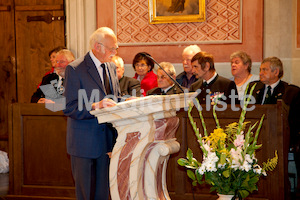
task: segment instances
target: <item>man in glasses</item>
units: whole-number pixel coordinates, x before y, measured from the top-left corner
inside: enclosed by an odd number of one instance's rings
[[[177,94],[182,93],[182,90],[177,86],[174,83],[171,79],[162,69],[158,68],[157,73],[157,81],[158,87],[152,89],[147,92],[147,95],[166,95]],[[176,72],[174,67],[171,63],[167,62],[163,62],[159,64],[161,65],[161,66],[174,80],[176,77]]]
[[[54,88],[57,92],[58,93],[62,94],[63,92],[63,81],[65,77],[65,70],[68,64],[71,62],[75,60],[73,53],[71,51],[66,49],[62,49],[56,53],[55,64],[55,73],[50,73],[44,76],[41,83],[42,87],[44,85],[52,84]],[[45,98],[45,95],[39,87],[33,94],[31,99],[31,103],[55,103],[51,100]]]
[[[63,111],[68,118],[67,125],[67,151],[71,156],[72,173],[75,181],[76,198],[79,200],[91,200],[108,199],[109,193],[109,154],[112,150],[115,141],[116,131],[110,123],[99,124],[96,117],[90,114],[90,109],[99,109],[116,105],[116,101],[111,99],[117,99],[120,95],[119,82],[116,73],[116,66],[111,62],[112,58],[117,52],[118,46],[116,36],[111,28],[101,27],[94,32],[90,37],[90,51],[83,57],[76,60],[67,67],[66,71],[65,90],[64,95],[66,98],[66,109]]]

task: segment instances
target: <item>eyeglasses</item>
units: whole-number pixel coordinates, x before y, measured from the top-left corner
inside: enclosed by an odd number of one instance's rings
[[[117,46],[118,47],[114,47],[110,48],[106,46],[102,43],[98,43],[108,49],[110,52],[117,51],[119,47]]]
[[[184,62],[190,63],[191,61],[191,59],[183,59],[183,63]]]
[[[67,61],[62,60],[58,60],[54,62],[58,64],[60,64],[58,63],[63,64],[67,62]]]
[[[145,64],[135,64],[135,67],[145,68],[149,66]]]
[[[165,79],[169,76],[162,75],[162,76],[157,75],[157,79]]]

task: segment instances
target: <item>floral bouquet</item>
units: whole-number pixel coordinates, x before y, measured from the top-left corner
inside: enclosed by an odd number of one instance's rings
[[[257,189],[257,183],[261,175],[267,176],[266,171],[271,171],[276,167],[278,160],[277,152],[275,152],[275,157],[260,166],[255,156],[255,151],[263,145],[257,145],[257,141],[264,117],[262,117],[256,130],[255,133],[253,131],[258,122],[246,129],[248,122],[244,122],[246,111],[250,98],[247,98],[244,104],[240,117],[239,122],[235,122],[227,125],[225,129],[221,128],[215,112],[216,102],[213,108],[213,115],[216,123],[216,127],[212,133],[208,135],[202,113],[200,109],[199,110],[200,119],[203,127],[203,135],[199,133],[199,130],[191,115],[192,106],[189,107],[188,114],[191,123],[201,149],[203,153],[203,158],[202,162],[197,161],[193,156],[192,150],[188,148],[186,159],[181,157],[178,161],[178,164],[187,168],[187,176],[193,180],[193,185],[201,184],[205,182],[211,186],[211,191],[215,191],[220,194],[227,195],[232,195],[233,199],[236,198],[242,199],[246,197],[252,192]],[[196,108],[200,108],[199,100],[197,101]],[[251,96],[255,86],[255,85],[251,88],[250,95]]]

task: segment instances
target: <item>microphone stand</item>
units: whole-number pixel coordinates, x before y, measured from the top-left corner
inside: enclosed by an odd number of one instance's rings
[[[164,70],[161,66],[152,56],[148,55],[145,53],[140,53],[149,58],[156,63],[161,70],[163,70],[172,81],[175,85],[179,87],[182,92],[184,93],[184,91],[182,87],[169,73]]]

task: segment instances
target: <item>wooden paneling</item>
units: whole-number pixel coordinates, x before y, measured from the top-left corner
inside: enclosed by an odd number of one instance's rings
[[[62,112],[54,112],[47,110],[43,104],[13,104],[12,109],[12,130],[9,135],[10,141],[10,188],[8,198],[13,198],[21,197],[45,199],[71,199],[75,197],[74,182],[72,176],[70,159],[66,151],[66,131],[67,119]]]
[[[42,199],[70,199],[74,198],[74,191],[70,161],[66,151],[66,118],[62,112],[55,112],[45,109],[44,105],[40,104],[14,104],[12,108],[12,129],[9,136],[10,146],[9,152],[10,156],[10,184],[9,199],[31,199],[35,198]],[[261,149],[257,152],[257,157],[260,164],[268,159],[273,157],[276,149],[278,152],[279,160],[276,169],[265,178],[261,178],[258,184],[258,190],[251,194],[249,199],[260,200],[277,200],[288,199],[287,154],[289,137],[287,124],[286,109],[280,103],[276,105],[269,105],[265,106],[257,105],[254,111],[248,112],[246,116],[246,121],[250,121],[253,125],[264,113],[266,116],[260,134],[258,143],[263,145]],[[177,164],[178,159],[186,156],[186,151],[188,147],[192,149],[196,158],[200,161],[202,156],[195,136],[185,111],[181,110],[176,114],[179,118],[180,122],[176,135],[177,139],[181,146],[180,150],[177,154],[172,155],[168,163],[167,176],[167,184],[169,193],[172,200],[211,200],[217,198],[216,193],[209,193],[209,187],[204,185],[192,187],[191,183],[186,174],[186,169]],[[240,112],[234,112],[229,108],[225,111],[217,113],[221,126],[239,120]],[[211,111],[204,111],[203,114],[209,131],[212,131],[215,126],[214,120]],[[197,111],[193,110],[192,113],[196,122],[200,122]]]
[[[63,10],[63,5],[37,5],[33,6],[15,6],[15,10],[18,11],[46,11],[59,10]]]
[[[64,16],[64,0],[1,0],[0,3],[0,64],[0,125],[0,150],[8,150],[7,138],[8,138],[8,105],[15,102],[30,102],[30,97],[36,89],[38,84],[40,83],[45,72],[49,71],[51,67],[48,55],[48,52],[55,47],[65,45],[65,36],[64,21],[54,21],[49,24],[42,22],[27,22],[27,16],[34,16],[50,14],[54,16]]]
[[[11,9],[13,5],[12,1],[6,0],[0,1],[0,46],[2,50],[0,52],[0,150],[8,151],[8,146],[7,142],[8,134],[8,105],[11,103],[16,101],[16,76],[15,53],[15,45],[14,34],[15,36],[14,27],[14,13]]]
[[[269,158],[274,157],[274,153],[277,149],[279,158],[278,164],[276,168],[273,172],[269,173],[267,177],[262,177],[258,183],[258,190],[249,196],[249,199],[279,200],[288,199],[287,156],[289,137],[285,107],[280,103],[276,105],[260,106],[261,105],[256,106],[255,110],[247,113],[245,121],[250,121],[252,125],[259,120],[264,113],[266,115],[264,121],[259,137],[258,144],[263,144],[262,148],[257,153],[257,157],[260,165]],[[210,187],[207,185],[192,187],[191,182],[186,173],[186,168],[182,167],[177,164],[178,159],[186,156],[187,148],[191,148],[195,156],[198,160],[202,160],[202,154],[186,113],[184,111],[180,111],[177,116],[180,118],[180,125],[176,133],[176,137],[181,146],[180,151],[176,154],[171,155],[168,165],[167,174],[167,184],[169,193],[172,200],[203,200],[216,199],[217,197],[216,193],[210,193]],[[230,123],[238,121],[241,112],[234,112],[229,108],[225,111],[221,112],[217,112],[218,118],[222,127]],[[207,126],[208,132],[211,132],[216,126],[211,112],[204,111],[203,115]],[[191,112],[199,128],[203,133],[200,121],[198,112],[195,109]]]
[[[13,0],[15,1],[15,5],[18,6],[23,5],[27,6],[36,5],[50,5],[63,4],[63,0]]]
[[[0,6],[0,11],[10,11],[11,10],[11,6],[7,5],[9,6]]]
[[[49,59],[48,52],[56,46],[60,46],[65,44],[64,31],[64,21],[54,21],[49,24],[42,21],[35,21],[27,22],[27,16],[43,16],[49,13],[53,16],[64,16],[64,11],[23,11],[21,12],[16,12],[16,46],[22,48],[17,48],[17,62],[18,74],[17,78],[18,102],[22,103],[26,102],[26,103],[30,102],[31,97],[33,93],[36,89],[46,71],[49,71],[51,67]]]

